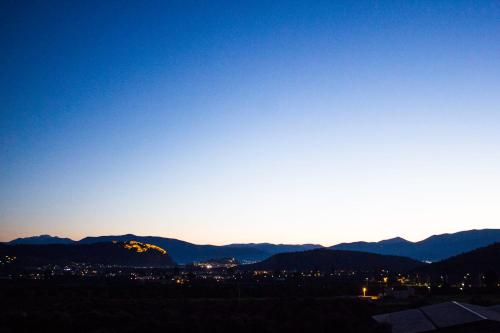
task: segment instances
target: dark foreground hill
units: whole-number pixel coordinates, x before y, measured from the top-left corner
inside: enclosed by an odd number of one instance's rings
[[[391,271],[408,271],[424,264],[418,261],[408,258],[396,256],[383,255],[353,251],[334,250],[324,249],[317,249],[308,251],[277,254],[261,262],[255,264],[242,266],[243,269],[256,270],[279,270],[300,271],[319,270],[323,271],[340,270],[345,270],[368,271],[384,269]]]
[[[154,248],[147,244],[138,243],[134,244],[118,242],[117,243],[107,242],[109,243],[85,244],[72,244],[26,245],[12,245],[0,244],[0,257],[4,258],[6,257],[13,258],[13,264],[19,267],[28,267],[51,264],[55,264],[62,265],[72,263],[80,263],[112,265],[134,267],[166,267],[174,265],[174,263],[170,256],[161,249]]]
[[[419,260],[438,261],[465,252],[489,245],[496,242],[500,242],[500,229],[484,229],[482,230],[471,230],[448,234],[435,235],[418,242],[411,242],[399,237],[378,242],[364,242],[344,243],[329,247],[335,250],[345,250],[369,252],[373,253],[405,256]]]
[[[463,277],[469,275],[471,279],[474,279],[473,283],[476,283],[475,279],[479,276],[493,275],[500,276],[500,243],[496,243],[489,246],[481,248],[465,253],[416,269],[417,272],[423,275],[428,275],[434,278],[445,276],[450,280],[450,282],[463,280]]]

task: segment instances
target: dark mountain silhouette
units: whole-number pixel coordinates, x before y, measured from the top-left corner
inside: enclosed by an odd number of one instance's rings
[[[57,264],[62,265],[70,263],[79,263],[100,264],[135,267],[164,267],[171,266],[175,264],[169,254],[155,249],[139,250],[129,245],[130,248],[126,248],[127,243],[117,242],[118,243],[106,242],[108,243],[84,244],[48,244],[44,245],[32,244],[0,244],[0,256],[5,256],[16,257],[14,264],[24,267],[52,264]],[[146,245],[142,243],[139,247],[143,248]]]
[[[298,245],[290,244],[283,244],[261,243],[242,243],[240,244],[229,244],[224,247],[254,248],[267,253],[270,255],[287,252],[293,252],[310,250],[324,247],[322,245],[314,244],[296,244]]]
[[[276,270],[307,271],[312,270],[331,271],[332,269],[353,270],[361,270],[365,271],[385,269],[392,271],[407,271],[415,268],[421,265],[426,265],[421,262],[405,257],[375,254],[356,251],[333,250],[327,249],[314,249],[316,250],[277,254],[261,262],[255,264],[240,266],[244,269],[255,270]]]
[[[500,241],[500,229],[485,229],[481,230],[471,230],[448,234],[435,235],[418,242],[410,242],[401,238],[395,238],[378,242],[365,242],[343,243],[330,247],[330,249],[341,250],[361,251],[382,254],[401,255],[419,260],[438,261],[446,258]]]
[[[56,236],[44,235],[39,235],[41,236],[37,236],[22,238],[18,238],[13,240],[8,243],[12,244],[71,244],[75,242],[74,240],[67,238],[61,238]]]
[[[10,244],[89,244],[101,242],[136,240],[142,242],[154,244],[167,249],[174,260],[181,264],[207,260],[215,258],[224,258],[233,257],[239,261],[258,261],[266,259],[275,254],[289,252],[304,251],[323,247],[321,245],[311,244],[296,245],[263,243],[231,244],[222,246],[194,244],[177,239],[153,236],[140,236],[129,234],[126,235],[112,236],[87,237],[77,242],[67,238],[53,237],[46,235],[24,238],[19,238],[8,243]],[[465,231],[451,234],[436,235],[418,242],[411,242],[399,237],[376,242],[365,242],[343,243],[330,247],[330,249],[356,251],[393,255],[399,255],[423,261],[438,261],[446,258],[500,241],[500,229],[485,229]]]
[[[389,239],[380,241],[378,243],[382,245],[389,244],[398,244],[411,243],[411,242],[403,238],[399,237]]]
[[[183,264],[198,261],[204,261],[215,258],[224,258],[233,257],[239,261],[255,261],[262,260],[270,256],[268,253],[255,248],[218,246],[210,245],[199,245],[175,239],[151,236],[139,236],[128,234],[126,235],[112,236],[87,237],[77,242],[80,244],[89,244],[102,242],[135,240],[141,242],[154,244],[166,249],[176,263]]]
[[[498,276],[500,276],[500,243],[494,243],[494,244],[468,252],[416,269],[416,272],[436,278],[442,276],[446,276],[450,279],[455,280],[461,280],[468,272],[474,280],[479,275],[488,274],[492,272]]]
[[[209,245],[200,245],[187,242],[177,239],[153,236],[139,236],[131,234],[126,235],[108,236],[86,237],[79,241],[75,241],[65,238],[52,237],[47,235],[23,238],[19,238],[8,243],[11,244],[82,244],[90,244],[103,242],[136,240],[142,242],[154,244],[167,249],[169,253],[176,262],[182,264],[200,261],[204,261],[215,258],[224,258],[233,257],[239,261],[259,261],[269,257],[274,254],[279,253],[306,250],[321,247],[321,245],[308,244],[300,245],[260,243],[240,244],[233,244],[221,246]]]

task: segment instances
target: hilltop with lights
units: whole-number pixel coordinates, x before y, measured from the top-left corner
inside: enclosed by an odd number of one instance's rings
[[[137,241],[131,240],[133,241],[127,241],[123,243],[124,248],[131,250],[135,250],[138,254],[139,253],[145,252],[150,250],[159,252],[163,255],[167,254],[166,250],[160,247],[153,244],[146,243],[142,243]],[[117,241],[113,241],[114,244],[118,243]]]
[[[168,267],[176,265],[165,249],[152,244],[135,241],[119,242],[114,240],[114,242],[87,244],[50,244],[46,245],[24,244],[9,245],[5,244],[0,244],[0,257],[16,258],[16,260],[9,264],[21,267],[31,267],[47,265],[67,265],[75,263],[95,264],[128,267]]]

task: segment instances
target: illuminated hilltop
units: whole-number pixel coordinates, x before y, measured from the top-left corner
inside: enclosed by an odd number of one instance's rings
[[[154,250],[159,252],[164,255],[168,253],[167,252],[166,250],[158,246],[152,244],[144,243],[143,243],[133,240],[129,241],[125,241],[123,245],[125,249],[134,250],[139,253],[148,251],[149,250]],[[113,241],[114,244],[117,241]]]
[[[114,266],[135,267],[167,267],[174,266],[175,263],[167,252],[162,248],[152,244],[142,243],[136,241],[116,242],[108,242],[89,244],[50,244],[46,245],[24,244],[9,245],[0,243],[0,258],[12,257],[16,257],[15,261],[11,264],[23,267],[39,267],[50,264],[57,265],[69,265],[74,263],[97,264]]]

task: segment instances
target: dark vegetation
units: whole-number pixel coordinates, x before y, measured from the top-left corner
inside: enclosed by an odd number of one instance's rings
[[[139,331],[192,332],[370,332],[389,332],[388,328],[374,322],[371,317],[373,305],[353,299],[344,299],[297,297],[293,296],[276,298],[226,298],[221,296],[217,298],[189,297],[188,288],[172,288],[155,284],[150,285],[124,284],[101,284],[83,285],[42,283],[30,284],[0,285],[0,331],[5,332],[61,331],[76,332],[135,332]]]
[[[346,288],[357,288],[356,284],[330,284],[320,279],[291,279],[285,283],[218,283],[214,281],[200,281],[183,285],[155,283],[142,283],[126,280],[60,278],[56,280],[0,281],[0,332],[136,332],[140,331],[191,332],[356,332],[390,333],[389,327],[374,322],[370,316],[452,300],[483,305],[499,304],[500,294],[483,291],[481,292],[470,290],[465,293],[430,296],[420,295],[407,300],[385,299],[373,302],[352,297],[336,297],[331,295],[346,293]]]

